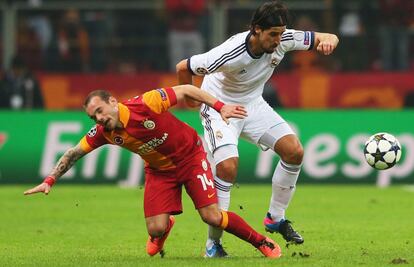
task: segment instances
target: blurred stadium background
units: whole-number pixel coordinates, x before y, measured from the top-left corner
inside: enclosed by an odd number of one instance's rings
[[[82,101],[89,91],[100,88],[109,90],[120,99],[132,97],[150,89],[177,84],[174,64],[197,50],[205,51],[237,32],[247,29],[252,12],[262,1],[237,0],[193,1],[191,8],[176,7],[173,0],[140,1],[118,0],[81,1],[51,0],[0,1],[1,60],[2,64],[0,95],[0,183],[35,183],[45,176],[64,150],[76,143],[92,124],[81,112]],[[301,182],[332,183],[376,183],[384,187],[391,183],[414,183],[414,110],[414,16],[413,1],[354,0],[350,1],[321,0],[303,1],[287,0],[291,15],[290,28],[336,33],[340,39],[340,45],[332,56],[324,57],[314,51],[289,53],[265,88],[265,99],[282,113],[296,129],[307,149]],[[62,182],[113,183],[117,182],[132,185],[142,182],[142,162],[138,158],[116,148],[104,148],[102,152],[93,153],[65,176]],[[400,164],[388,171],[377,172],[366,165],[360,152],[364,141],[371,133],[388,131],[399,138],[403,146],[403,157]],[[265,153],[243,141],[240,145],[242,168],[238,182],[269,182],[276,161],[271,153]],[[180,105],[176,114],[201,131],[197,112]],[[182,45],[174,39],[177,35],[190,33],[191,37]],[[179,55],[180,48],[185,51]]]

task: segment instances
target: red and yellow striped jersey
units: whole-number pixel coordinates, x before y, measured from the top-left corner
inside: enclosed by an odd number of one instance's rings
[[[85,152],[89,152],[105,144],[111,144],[120,146],[140,155],[146,163],[146,168],[150,170],[159,171],[165,171],[174,170],[179,162],[185,161],[202,148],[202,144],[195,130],[183,122],[179,120],[167,110],[178,102],[173,88],[164,88],[150,91],[134,98],[118,104],[119,112],[119,119],[125,128],[106,131],[103,126],[97,124],[81,139],[80,146]]]

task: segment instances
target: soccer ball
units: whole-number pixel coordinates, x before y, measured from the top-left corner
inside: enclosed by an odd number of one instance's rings
[[[392,167],[400,160],[401,156],[401,146],[399,142],[393,135],[386,133],[378,133],[371,136],[365,144],[364,150],[365,158],[368,164],[372,167],[379,170],[383,170],[388,169]]]

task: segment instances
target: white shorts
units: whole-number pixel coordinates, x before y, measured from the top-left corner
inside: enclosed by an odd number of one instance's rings
[[[277,140],[286,135],[294,133],[292,129],[280,115],[271,108],[263,98],[260,98],[255,101],[245,106],[248,116],[244,119],[230,119],[230,124],[225,123],[218,112],[206,105],[202,104],[200,111],[201,118],[204,129],[204,137],[209,149],[212,153],[219,147],[226,145],[238,145],[238,140],[241,135],[250,142],[257,145],[266,145],[259,143],[259,139],[271,128],[273,133],[278,133],[273,137]]]

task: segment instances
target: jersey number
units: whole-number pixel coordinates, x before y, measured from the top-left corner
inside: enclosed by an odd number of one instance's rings
[[[209,186],[213,188],[214,188],[214,185],[212,180],[207,178],[206,175],[207,174],[202,174],[204,175],[197,175],[197,178],[200,179],[200,180],[202,184],[204,192],[205,191],[207,190],[207,186]]]

